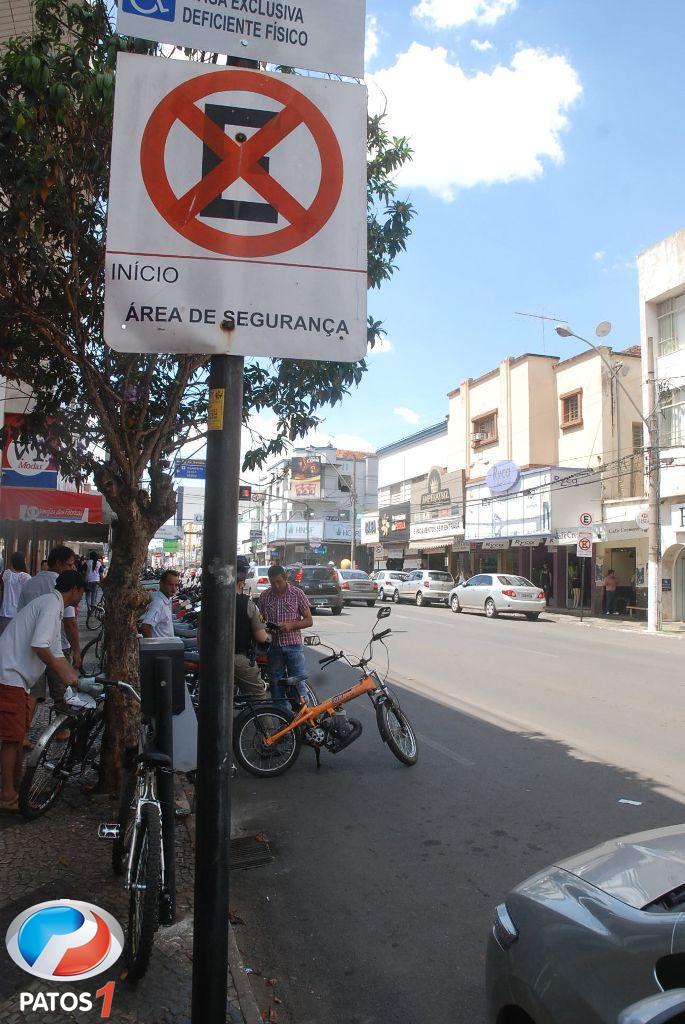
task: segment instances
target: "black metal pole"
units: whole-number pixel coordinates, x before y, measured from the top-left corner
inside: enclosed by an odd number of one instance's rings
[[[164,855],[165,879],[161,914],[162,924],[169,925],[174,922],[176,911],[175,856],[174,776],[172,769],[161,769],[158,773],[158,794],[162,810],[162,836]],[[158,656],[154,661],[155,695],[155,719],[156,743],[160,751],[170,756],[173,766],[173,735],[172,704],[173,670],[171,658]]]
[[[226,1016],[229,915],[230,794],[235,615],[235,591],[244,359],[236,356],[214,356],[210,367],[202,577],[201,654],[197,773],[192,1024],[225,1024]]]

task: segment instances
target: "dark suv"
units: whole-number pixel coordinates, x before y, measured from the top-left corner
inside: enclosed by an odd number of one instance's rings
[[[313,613],[320,608],[330,608],[333,615],[340,615],[343,609],[343,596],[337,573],[334,567],[325,565],[306,566],[302,565],[292,565],[287,567],[288,581],[301,588],[307,597]]]

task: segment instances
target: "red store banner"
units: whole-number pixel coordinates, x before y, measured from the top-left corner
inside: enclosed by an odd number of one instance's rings
[[[6,520],[24,522],[60,522],[101,524],[103,520],[102,505],[102,496],[98,494],[89,494],[38,488],[2,487],[0,491],[0,520]]]

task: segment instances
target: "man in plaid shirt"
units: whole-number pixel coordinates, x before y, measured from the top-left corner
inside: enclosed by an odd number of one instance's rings
[[[262,615],[272,636],[269,658],[269,674],[272,698],[280,703],[285,702],[285,689],[279,682],[286,674],[295,680],[306,678],[306,672],[301,630],[313,626],[313,619],[307,597],[301,589],[288,582],[286,571],[281,565],[272,565],[268,571],[270,588],[262,592],[257,602]]]

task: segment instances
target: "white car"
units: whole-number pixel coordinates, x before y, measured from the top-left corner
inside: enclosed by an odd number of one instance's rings
[[[381,602],[388,600],[397,601],[398,585],[406,579],[408,574],[404,572],[395,570],[380,570],[371,574],[371,579],[378,584],[378,597]]]
[[[487,617],[493,618],[502,613],[522,613],[530,620],[537,620],[546,607],[546,599],[543,591],[526,578],[510,574],[491,573],[475,575],[466,582],[453,588],[449,595],[449,604],[453,612],[457,613],[465,609],[484,611]]]
[[[454,585],[454,580],[451,574],[445,571],[420,569],[411,571],[399,585],[396,600],[410,600],[418,606],[440,603],[447,605],[450,593]]]
[[[246,578],[243,592],[255,600],[260,596],[260,594],[270,586],[268,575],[269,566],[265,565],[258,565],[250,570]]]

